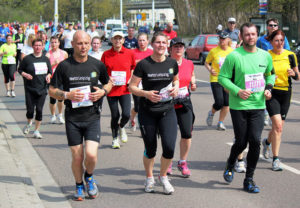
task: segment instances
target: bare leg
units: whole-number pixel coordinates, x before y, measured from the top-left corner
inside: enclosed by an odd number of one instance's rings
[[[35,130],[38,131],[39,131],[40,126],[42,122],[43,121],[39,121],[35,120]]]
[[[187,160],[187,158],[191,145],[191,138],[187,139],[186,139],[181,138],[180,143],[180,160]]]
[[[222,121],[223,122],[226,116],[229,111],[229,106],[225,106],[221,108],[219,117],[219,121]]]
[[[51,104],[50,102],[49,106],[51,115],[54,116],[55,115],[56,105],[57,104]]]
[[[143,160],[144,166],[146,173],[146,177],[153,177],[153,170],[154,162],[154,158],[150,158],[150,159],[144,156],[143,155]]]
[[[58,102],[57,105],[58,109],[58,113],[62,115],[63,110],[63,106],[64,106],[63,102]]]
[[[84,172],[83,165],[83,161],[84,157],[83,146],[81,143],[80,145],[72,146],[70,147],[72,155],[72,169],[73,175],[75,179],[76,183],[80,183],[82,182],[83,170]]]
[[[86,142],[85,151],[85,159],[84,161],[86,170],[88,174],[92,174],[94,171],[97,161],[97,156],[99,143],[94,141],[87,140]]]
[[[15,85],[15,81],[11,81],[10,84],[10,88],[13,92],[14,91]]]
[[[172,159],[167,159],[162,156],[161,159],[160,175],[161,176],[167,176],[167,172],[168,168],[172,162]]]
[[[281,142],[282,129],[283,129],[284,122],[281,118],[281,115],[277,114],[271,117],[272,123],[272,128],[270,132],[269,133],[268,142],[271,143],[272,143],[272,150],[273,156],[277,156],[279,155],[279,151]]]

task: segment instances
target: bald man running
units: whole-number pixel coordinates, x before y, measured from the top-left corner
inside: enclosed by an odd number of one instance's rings
[[[77,31],[74,35],[72,43],[74,50],[73,55],[59,64],[51,80],[49,91],[50,96],[59,100],[63,100],[66,106],[65,111],[67,141],[72,154],[72,169],[76,184],[76,190],[74,195],[74,199],[80,201],[84,200],[85,196],[85,188],[83,182],[83,175],[85,180],[87,192],[90,198],[96,198],[98,194],[98,189],[93,174],[97,161],[98,146],[100,141],[100,108],[99,99],[107,94],[111,90],[112,86],[105,65],[101,62],[88,55],[91,43],[90,35],[83,31]],[[100,90],[99,86],[99,80],[103,86]],[[85,141],[85,146],[82,145]]]

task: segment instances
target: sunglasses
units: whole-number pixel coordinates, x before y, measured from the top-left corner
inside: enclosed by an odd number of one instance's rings
[[[234,22],[229,22],[229,24],[237,24]]]
[[[275,24],[270,24],[267,26],[272,27],[277,27],[279,25]]]

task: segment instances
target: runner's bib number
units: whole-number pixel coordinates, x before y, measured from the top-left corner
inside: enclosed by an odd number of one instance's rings
[[[175,99],[183,99],[189,96],[189,94],[187,86],[181,88],[179,88],[178,95],[178,96],[175,97]]]
[[[124,71],[112,71],[112,73],[111,73],[113,81],[115,86],[121,86],[126,84],[126,72]]]
[[[34,63],[35,73],[37,75],[47,74],[48,70],[47,64],[44,62],[40,62],[38,63]]]
[[[159,93],[159,94],[161,97],[160,103],[161,102],[166,102],[172,100],[172,96],[170,96],[170,92],[169,92],[172,87],[172,83],[169,84],[169,85],[164,88],[161,89]]]
[[[7,58],[8,64],[15,64],[16,62],[15,57],[11,56],[8,56]]]
[[[253,92],[259,92],[264,91],[265,87],[265,82],[264,78],[263,73],[258,73],[256,74],[251,74],[245,75],[245,85],[247,90],[251,90]]]
[[[80,92],[83,93],[84,93],[84,97],[82,101],[80,102],[72,101],[72,108],[77,108],[91,106],[93,105],[93,103],[90,99],[89,101],[89,97],[90,91],[91,93],[90,86],[88,85],[86,86],[85,86],[74,88],[70,88],[70,91],[78,89],[80,89]]]
[[[22,50],[24,45],[23,43],[17,43],[17,48],[18,50]]]

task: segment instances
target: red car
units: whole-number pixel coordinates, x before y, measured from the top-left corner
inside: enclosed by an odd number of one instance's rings
[[[186,48],[185,55],[186,59],[197,60],[199,61],[201,65],[203,65],[207,56],[209,51],[213,48],[217,47],[217,46],[219,42],[219,36],[216,34],[202,34],[197,36],[188,44],[190,45]]]

